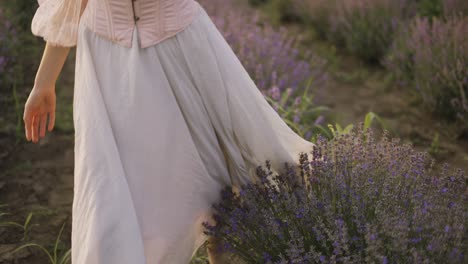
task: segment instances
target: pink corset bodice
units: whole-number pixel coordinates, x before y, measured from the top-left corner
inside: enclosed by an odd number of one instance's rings
[[[55,45],[71,47],[77,45],[77,34],[80,21],[88,28],[97,34],[125,47],[131,47],[133,30],[138,30],[140,48],[148,47],[174,35],[189,25],[195,16],[199,3],[194,0],[38,0],[39,4],[31,24],[32,33]]]

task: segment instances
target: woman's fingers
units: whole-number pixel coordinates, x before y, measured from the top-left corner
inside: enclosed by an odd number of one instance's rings
[[[23,118],[25,125],[25,132],[27,140],[36,143],[42,138],[45,137],[46,130],[50,131],[54,128],[55,122],[55,95],[54,91],[48,90],[41,90],[33,89],[27,101],[25,106],[25,110]]]
[[[38,142],[39,139],[45,137],[46,129],[51,132],[54,126],[55,119],[55,115],[54,111],[49,113],[41,114],[33,114],[27,113],[24,118],[25,126],[25,131],[26,137],[28,141]],[[49,116],[48,125],[47,120]]]
[[[25,126],[25,130],[26,138],[29,142],[31,139],[31,131],[32,121],[32,117],[29,113],[25,113],[24,120]]]
[[[46,127],[47,117],[47,113],[40,115],[40,134],[39,134],[41,138],[45,137]]]
[[[36,115],[38,114],[34,115],[32,125],[32,137],[34,143],[38,142],[38,131],[40,115]]]
[[[52,131],[53,128],[55,123],[55,111],[54,109],[49,112],[49,117],[48,130],[51,131]]]

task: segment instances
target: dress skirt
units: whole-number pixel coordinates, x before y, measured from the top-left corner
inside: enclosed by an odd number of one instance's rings
[[[133,31],[132,48],[121,46],[95,33],[80,22],[76,52],[75,86],[73,101],[73,115],[75,130],[74,196],[72,214],[72,264],[187,264],[208,236],[203,233],[202,221],[213,223],[211,205],[219,201],[222,188],[227,185],[239,186],[252,181],[256,167],[270,159],[273,169],[282,169],[284,162],[298,162],[300,152],[311,152],[314,144],[297,135],[268,103],[202,6],[199,4],[198,12],[191,24],[175,35],[147,48],[139,48],[137,28]]]

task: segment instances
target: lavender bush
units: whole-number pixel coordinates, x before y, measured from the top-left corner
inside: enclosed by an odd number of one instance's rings
[[[38,6],[38,1],[24,0],[17,0],[13,1],[2,1],[1,6],[11,11],[15,21],[14,22],[15,26],[18,27],[19,31],[26,32],[30,33],[31,25],[31,21]]]
[[[0,46],[0,85],[5,87],[9,85],[12,81],[12,70],[11,65],[15,62],[16,58],[14,55],[13,48],[17,43],[16,30],[6,15],[4,10],[0,6],[0,43],[3,43]]]
[[[442,2],[446,0],[419,0],[421,1],[417,1],[417,9],[418,13],[420,16],[431,17],[438,17],[442,16],[443,12],[443,4]]]
[[[320,124],[324,121],[325,117],[323,113],[328,108],[317,106],[318,97],[312,96],[318,94],[329,76],[324,72],[325,61],[308,50],[300,52],[299,47],[300,36],[292,37],[284,27],[276,28],[269,24],[260,22],[259,13],[243,5],[240,1],[228,0],[217,1],[203,0],[199,1],[207,11],[211,18],[252,78],[262,93],[274,108],[293,129],[302,136],[309,139],[320,130]]]
[[[401,21],[405,18],[408,7],[405,0],[342,0],[336,5],[335,12],[330,18],[330,22],[331,40],[339,44],[343,44],[348,51],[371,63],[379,63],[387,51],[392,42],[394,34],[397,29],[397,21]]]
[[[328,1],[322,0],[291,0],[305,22],[313,27],[319,37],[342,47],[366,61],[370,63],[379,63],[392,42],[393,36],[397,28],[397,22],[405,20],[415,14],[415,3],[404,0],[332,0]]]
[[[463,0],[421,0],[416,2],[415,6],[418,14],[420,16],[431,18],[432,17],[449,17],[455,15],[468,15],[468,3]]]
[[[9,32],[8,28],[9,28],[6,22],[8,22],[4,17],[2,8],[1,10],[0,8],[0,23],[1,21],[0,28],[0,41],[3,43],[6,39],[7,32]],[[4,45],[0,46],[0,72],[3,73],[6,67],[5,67],[7,59],[6,58],[6,54],[8,54],[6,45],[5,47]]]
[[[302,19],[304,23],[311,26],[315,31],[320,39],[331,39],[332,37],[330,29],[330,19],[334,14],[338,0],[292,0],[292,3],[295,9],[298,14]]]
[[[468,41],[467,37],[468,29],[468,17],[453,16],[446,19],[433,18],[431,22],[427,17],[416,17],[409,26],[403,27],[394,42],[390,52],[385,61],[385,65],[394,72],[398,80],[405,84],[414,85],[415,89],[421,96],[424,102],[430,110],[452,120],[457,117],[468,122]]]
[[[31,34],[30,29],[32,17],[38,6],[37,1],[34,1],[32,5],[30,0],[17,0],[15,1],[8,1],[0,3],[0,57],[6,58],[8,66],[2,68],[7,72],[3,77],[8,76],[10,84],[14,80],[18,87],[30,85],[34,79],[34,75],[30,73],[35,71],[39,65],[44,43],[42,39]]]
[[[0,130],[5,133],[11,135],[15,134],[17,143],[24,139],[21,101],[22,102],[26,101],[29,90],[34,80],[34,75],[30,73],[39,67],[41,52],[41,40],[22,28],[22,23],[34,6],[29,4],[28,10],[23,10],[19,8],[24,6],[27,2],[22,0],[21,1],[0,2],[0,88],[0,111],[4,114],[0,119]],[[16,128],[10,125],[16,123]]]
[[[241,186],[239,193],[233,193],[229,187],[223,190],[221,203],[212,206],[216,211],[214,218],[216,225],[203,222],[206,235],[219,237],[222,241],[217,250],[232,252],[248,263],[466,263],[468,259],[466,255],[467,234],[465,227],[467,197],[465,172],[460,169],[451,168],[446,164],[435,168],[433,159],[425,152],[416,152],[411,145],[400,143],[399,139],[390,139],[386,130],[380,140],[376,140],[371,129],[363,130],[362,122],[358,129],[329,140],[319,137],[310,161],[307,153],[302,153],[299,166],[295,168],[285,163],[285,172],[273,175],[267,159],[265,169],[262,165],[257,168],[258,181]]]
[[[443,12],[444,16],[447,17],[455,15],[466,16],[468,15],[468,2],[464,0],[442,0],[442,4]]]
[[[270,0],[248,0],[249,4],[254,5],[252,6],[257,6],[265,3],[269,1]]]
[[[7,10],[0,5],[0,112],[4,113],[0,118],[0,132],[12,132],[14,127],[12,127],[9,118],[16,118],[16,135],[19,136],[20,122],[20,115],[17,109],[18,104],[16,87],[17,73],[19,72],[18,61],[18,55],[16,51],[16,48],[20,42],[18,36],[16,27],[7,13]],[[10,114],[15,112],[15,116]],[[10,107],[15,105],[15,108]]]
[[[303,53],[299,52],[299,42],[303,36],[291,36],[284,27],[276,28],[260,21],[259,13],[249,9],[238,6],[236,1],[226,0],[216,2],[204,0],[200,1],[203,5],[216,25],[223,35],[246,69],[255,81],[260,90],[266,90],[271,89],[276,86],[282,91],[289,87],[295,90],[299,87],[304,86],[309,79],[314,79],[314,87],[319,88],[319,82],[326,77],[323,68],[325,61],[314,54],[309,50]]]
[[[304,0],[286,0],[303,22],[312,26],[320,38],[325,39],[345,48],[352,53],[357,55],[366,61],[376,63],[380,63],[392,42],[394,34],[398,29],[397,24],[405,25],[416,15],[428,17],[450,17],[456,15],[466,16],[468,12],[468,2],[461,0],[422,0],[418,1],[398,0]],[[270,2],[273,7],[274,0],[261,2]],[[281,8],[280,12],[285,8]]]

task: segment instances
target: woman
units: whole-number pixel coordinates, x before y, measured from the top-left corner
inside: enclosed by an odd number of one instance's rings
[[[226,185],[237,187],[255,179],[255,168],[269,158],[275,171],[281,170],[284,162],[298,162],[299,152],[310,152],[314,145],[291,130],[266,100],[201,5],[193,0],[39,0],[39,6],[32,22],[32,32],[47,42],[31,93],[26,103],[24,117],[26,138],[35,143],[53,129],[55,120],[55,84],[70,48],[76,45],[76,62],[73,110],[75,141],[74,195],[72,216],[72,264],[164,263],[175,264],[187,264],[197,250],[208,238],[203,232],[202,221],[213,222],[211,205],[219,200],[221,189]],[[209,249],[210,263],[221,263],[216,255]]]

